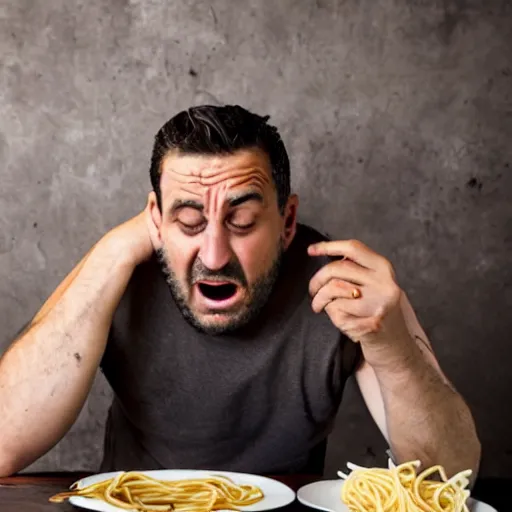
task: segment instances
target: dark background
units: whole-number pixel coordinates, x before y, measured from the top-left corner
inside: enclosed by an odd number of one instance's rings
[[[512,66],[512,2],[493,0],[349,0],[143,1],[103,0],[34,2],[30,0],[0,0],[0,352],[87,250],[107,230],[141,210],[149,187],[148,168],[153,135],[169,117],[195,103],[238,103],[262,114],[269,114],[280,129],[291,156],[294,189],[300,194],[302,219],[334,237],[360,239],[394,261],[401,285],[408,293],[446,371],[473,409],[484,446],[483,476],[512,476],[511,266]],[[30,469],[39,470],[96,469],[101,455],[102,430],[111,392],[100,377],[76,425],[59,445]],[[329,446],[327,475],[331,475],[348,460],[361,464],[383,463],[385,446],[352,381]]]

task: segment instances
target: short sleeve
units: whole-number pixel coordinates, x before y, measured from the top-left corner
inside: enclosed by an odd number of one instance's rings
[[[342,334],[342,369],[341,367],[343,381],[345,381],[357,371],[364,359],[361,347],[361,345],[352,341],[346,336]]]

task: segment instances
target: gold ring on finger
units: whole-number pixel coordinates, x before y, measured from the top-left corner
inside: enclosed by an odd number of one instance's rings
[[[359,289],[358,288],[354,288],[351,293],[352,297],[352,298],[357,299],[361,297],[361,293]]]

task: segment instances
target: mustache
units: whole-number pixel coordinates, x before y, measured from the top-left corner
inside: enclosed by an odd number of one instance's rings
[[[206,266],[198,256],[194,262],[187,277],[188,285],[191,286],[197,282],[202,280],[221,281],[229,281],[234,282],[244,287],[248,287],[248,283],[244,272],[240,262],[236,259],[232,259],[222,268],[218,270],[213,270]],[[156,252],[158,261],[167,279],[175,280],[175,277],[165,250],[159,248]]]
[[[190,271],[189,278],[189,284],[192,285],[201,280],[224,281],[231,281],[245,287],[248,285],[246,277],[242,267],[238,260],[230,260],[225,266],[218,270],[213,270],[209,268],[202,262],[200,258],[196,258]]]

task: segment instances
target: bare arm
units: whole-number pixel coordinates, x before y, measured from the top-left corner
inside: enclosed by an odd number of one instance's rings
[[[416,341],[410,358],[392,368],[387,365],[380,366],[364,363],[355,375],[364,399],[374,419],[389,443],[393,454],[397,462],[420,459],[425,467],[441,463],[450,475],[464,469],[472,469],[476,476],[480,455],[480,447],[471,414],[466,404],[442,372],[431,348],[427,337],[417,320],[416,316],[404,293],[402,299],[402,307],[410,335]]]
[[[318,243],[309,248],[309,254],[315,256],[323,255],[343,257],[326,265],[310,280],[310,292],[313,297],[312,307],[315,312],[325,311],[333,323],[355,343],[360,343],[365,362],[357,372],[357,379],[365,400],[376,422],[389,441],[397,463],[419,458],[423,466],[442,464],[450,475],[466,469],[478,470],[480,446],[472,416],[464,401],[442,373],[427,339],[405,294],[397,284],[394,270],[390,262],[360,242],[351,240]]]
[[[136,265],[151,254],[152,248],[145,217],[143,213],[112,231],[99,241],[58,287],[19,338],[11,346],[0,360],[0,475],[5,476],[20,470],[41,456],[60,440],[76,419],[86,399],[104,350],[113,315]]]

